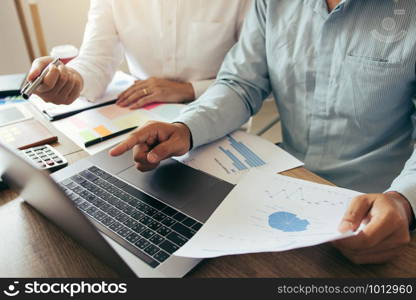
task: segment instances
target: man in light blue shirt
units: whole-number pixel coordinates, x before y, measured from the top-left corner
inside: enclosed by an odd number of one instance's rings
[[[412,100],[416,93],[416,14],[416,1],[370,0],[258,0],[253,5],[246,20],[240,40],[226,57],[216,82],[200,99],[186,108],[175,124],[155,122],[139,129],[127,140],[111,151],[111,155],[118,155],[134,147],[134,158],[139,169],[144,171],[156,167],[161,160],[171,156],[184,154],[191,148],[213,141],[238,128],[260,109],[263,100],[272,92],[281,115],[284,149],[305,162],[307,168],[341,186],[369,193],[353,200],[340,226],[341,231],[356,230],[363,220],[370,222],[358,236],[336,242],[335,246],[355,263],[375,263],[391,260],[410,241],[409,226],[413,223],[416,206],[416,155],[412,138],[413,127],[412,120],[416,108]]]

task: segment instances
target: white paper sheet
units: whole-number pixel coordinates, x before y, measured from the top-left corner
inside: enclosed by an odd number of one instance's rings
[[[38,110],[47,114],[47,116],[52,117],[70,112],[75,111],[81,110],[95,105],[104,103],[109,102],[116,99],[119,94],[125,90],[134,83],[135,78],[121,71],[117,71],[103,96],[99,99],[93,102],[88,101],[85,97],[81,97],[76,100],[70,105],[56,105],[52,103],[48,103],[43,101],[42,99],[35,95],[30,97],[30,101]]]
[[[200,258],[204,258],[247,253],[260,252],[283,251],[320,244],[326,242],[350,236],[356,234],[351,232],[344,234],[340,234],[337,228],[351,199],[360,194],[354,191],[309,182],[280,175],[272,175],[255,170],[251,170],[230,193],[199,231],[183,246],[173,254],[177,256]]]
[[[249,134],[243,131],[237,131],[220,140],[198,148],[183,156],[175,158],[179,161],[189,166],[203,171],[233,184],[237,184],[242,177],[251,169],[256,169],[267,172],[276,173],[295,168],[303,165],[303,163],[276,145],[260,137]]]

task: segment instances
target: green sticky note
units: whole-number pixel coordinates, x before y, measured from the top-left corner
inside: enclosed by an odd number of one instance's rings
[[[86,141],[89,141],[94,139],[97,137],[89,130],[85,130],[79,133],[82,138]]]

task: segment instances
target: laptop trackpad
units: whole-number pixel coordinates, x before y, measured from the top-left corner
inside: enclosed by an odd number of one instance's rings
[[[188,202],[203,198],[209,193],[212,186],[218,183],[218,179],[184,165],[172,159],[169,159],[162,162],[160,166],[154,170],[149,172],[140,172],[133,166],[116,175],[139,189],[168,204],[180,209],[184,207]]]

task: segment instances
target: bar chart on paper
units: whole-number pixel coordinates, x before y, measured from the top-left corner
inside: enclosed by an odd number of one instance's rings
[[[227,135],[227,140],[229,141],[229,145],[233,150],[226,149],[222,146],[218,146],[219,150],[223,152],[232,162],[232,164],[235,168],[231,167],[230,171],[235,173],[236,169],[240,171],[246,170],[253,167],[257,167],[262,166],[266,164],[263,160],[248,147],[243,142],[239,142],[234,138],[230,135]],[[243,156],[243,161],[238,158]],[[219,162],[219,160],[216,161]]]
[[[300,161],[270,142],[257,136],[251,135],[241,131],[237,131],[229,135],[218,141],[196,149],[185,155],[176,159],[183,163],[196,169],[198,169],[220,178],[233,184],[237,184],[241,177],[247,173],[250,169],[260,169],[264,171],[279,172],[303,165]]]

